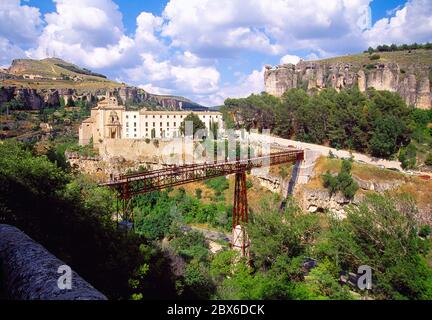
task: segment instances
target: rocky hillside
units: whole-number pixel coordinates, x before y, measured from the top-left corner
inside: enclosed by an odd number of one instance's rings
[[[431,108],[432,50],[411,50],[413,51],[381,52],[377,55],[371,55],[367,53],[314,61],[300,61],[297,65],[287,64],[274,67],[266,65],[265,78],[265,89],[267,93],[280,97],[287,90],[293,88],[302,88],[310,92],[327,88],[334,88],[338,90],[357,86],[362,91],[372,87],[378,90],[386,90],[399,93],[404,99],[408,105],[413,105],[418,108],[427,109]]]
[[[180,109],[194,109],[203,107],[189,100],[182,97],[154,95],[141,89],[112,81],[105,76],[56,58],[50,58],[41,60],[21,59],[14,60],[11,66],[7,69],[0,69],[0,104],[16,99],[22,101],[28,109],[36,110],[42,108],[59,106],[61,97],[64,101],[73,100],[81,100],[94,101],[108,90],[116,93],[123,103],[155,108],[175,110]]]

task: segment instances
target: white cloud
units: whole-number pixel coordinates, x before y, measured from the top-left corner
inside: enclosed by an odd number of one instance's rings
[[[306,0],[302,1],[292,0],[252,0],[248,1],[240,0],[171,0],[167,5],[163,14],[167,22],[164,26],[162,34],[171,38],[173,45],[206,56],[215,56],[234,55],[241,51],[255,51],[270,54],[279,54],[283,51],[316,47],[332,52],[349,46],[360,47],[362,41],[347,41],[347,39],[356,40],[359,36],[363,27],[358,22],[368,7],[370,0],[334,0],[324,1]]]
[[[24,47],[34,44],[35,40],[39,34],[42,21],[40,15],[39,9],[25,5],[21,5],[19,0],[2,0],[0,3],[0,38],[8,39],[8,46],[20,46]]]
[[[141,49],[148,51],[152,50],[159,51],[164,50],[164,47],[157,34],[161,31],[163,20],[161,17],[157,17],[150,13],[146,12],[141,12],[137,19],[137,27],[135,35],[135,42],[137,46]]]
[[[56,4],[56,12],[44,15],[47,24],[38,40],[38,47],[28,51],[28,55],[35,58],[42,58],[54,54],[59,57],[87,67],[96,68],[113,68],[131,63],[139,59],[134,40],[123,33],[122,15],[115,3],[110,0],[54,0]],[[142,29],[138,28],[140,34]]]
[[[152,84],[146,84],[142,85],[138,85],[138,87],[143,89],[150,93],[158,95],[169,95],[173,94],[173,91],[170,89],[153,86]]]
[[[207,96],[197,96],[197,101],[203,105],[212,106],[222,105],[225,99],[230,98],[243,98],[248,96],[254,93],[258,94],[264,91],[264,73],[265,69],[264,67],[260,70],[255,70],[250,73],[251,74],[239,76],[238,80],[233,84],[226,84],[215,93]]]
[[[8,68],[12,59],[22,58],[26,58],[25,52],[19,47],[12,44],[8,39],[0,37],[0,67]]]
[[[370,46],[376,46],[382,44],[389,44],[393,43],[400,44],[405,43],[424,42],[432,40],[432,2],[429,0],[410,0],[404,7],[396,11],[394,17],[388,18],[384,18],[376,22],[372,28],[364,33],[364,36]]]
[[[280,63],[283,64],[296,64],[300,61],[300,57],[299,57],[295,55],[285,55],[280,59]]]
[[[9,63],[12,58],[27,56],[35,58],[43,58],[54,53],[64,59],[101,72],[107,71],[124,82],[140,86],[153,93],[183,95],[208,105],[220,104],[228,97],[243,97],[263,91],[263,70],[247,70],[245,66],[254,61],[261,64],[271,55],[281,57],[280,63],[295,63],[299,61],[298,52],[307,60],[315,59],[364,50],[367,46],[385,43],[406,43],[431,41],[432,31],[432,2],[427,0],[412,0],[388,13],[393,17],[380,19],[373,27],[368,27],[368,6],[372,0],[330,0],[326,1],[302,0],[170,0],[161,17],[142,11],[136,19],[136,31],[130,35],[125,34],[122,14],[113,0],[54,0],[56,9],[41,20],[39,9],[24,5],[18,0],[0,0],[0,65]],[[218,70],[222,67],[232,73],[237,80],[226,83]]]
[[[175,64],[169,60],[165,60],[159,61],[153,54],[142,54],[142,64],[137,67],[125,70],[125,75],[128,80],[141,83],[145,82],[159,88],[174,88],[179,91],[192,95],[199,94],[207,94],[215,92],[218,88],[218,83],[220,79],[220,75],[216,68],[209,66],[186,66],[179,64]]]

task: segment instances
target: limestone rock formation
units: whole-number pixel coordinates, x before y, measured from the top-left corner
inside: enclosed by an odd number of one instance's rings
[[[94,91],[79,90],[72,88],[67,89],[63,88],[37,89],[17,87],[18,86],[0,86],[0,105],[5,102],[9,102],[13,99],[19,99],[24,102],[27,109],[36,110],[53,107],[59,107],[61,97],[66,101],[70,100],[75,101],[80,100],[89,101],[93,101],[99,97],[105,95],[106,89]],[[114,92],[121,98],[123,103],[127,101],[137,104],[145,102],[149,102],[163,110],[181,110],[185,108],[200,109],[200,106],[186,99],[167,96],[160,96],[151,94],[141,89],[133,87],[119,87],[119,88],[109,90]]]
[[[289,64],[279,65],[275,67],[266,66],[264,78],[265,86],[265,91],[270,94],[281,97],[285,91],[294,88],[302,88],[306,91],[311,92],[325,88],[334,88],[339,91],[344,88],[358,87],[361,93],[372,87],[378,90],[386,90],[399,93],[408,105],[413,105],[418,108],[427,109],[431,108],[432,101],[431,96],[431,87],[429,77],[432,72],[432,66],[428,64],[417,64],[417,63],[401,65],[392,61],[362,63],[350,62],[342,62],[335,59],[329,61],[325,60],[321,61],[300,61],[297,65]]]

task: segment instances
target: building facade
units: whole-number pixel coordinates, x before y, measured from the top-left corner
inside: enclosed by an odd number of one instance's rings
[[[79,145],[88,145],[91,141],[95,145],[101,144],[106,139],[136,139],[173,138],[181,136],[180,129],[181,124],[192,111],[149,111],[145,110],[135,111],[127,111],[125,107],[118,104],[117,100],[114,96],[107,94],[106,98],[100,102],[96,107],[92,109],[90,118],[84,120],[79,129]],[[194,111],[193,113],[198,116],[205,125],[208,130],[216,125],[220,130],[223,130],[223,121],[222,114],[218,112],[202,111],[198,112]]]

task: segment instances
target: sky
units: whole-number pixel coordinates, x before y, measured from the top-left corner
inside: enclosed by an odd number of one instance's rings
[[[221,105],[226,98],[245,97],[252,93],[259,93],[264,90],[264,66],[285,63],[297,63],[300,59],[309,60],[361,52],[371,46],[382,44],[424,43],[432,40],[432,0],[322,0],[143,0],[0,0],[0,66],[8,67],[13,59],[26,58],[41,59],[54,56],[106,75],[112,79],[142,88],[152,93],[180,95],[207,106]]]

